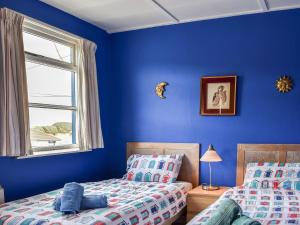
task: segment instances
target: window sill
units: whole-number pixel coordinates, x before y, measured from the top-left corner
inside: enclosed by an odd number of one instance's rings
[[[17,157],[17,159],[24,159],[40,157],[53,156],[68,154],[81,153],[85,152],[89,152],[93,150],[88,150],[82,151],[77,148],[71,148],[73,149],[57,150],[46,151],[36,152],[32,154],[34,155],[30,155]]]

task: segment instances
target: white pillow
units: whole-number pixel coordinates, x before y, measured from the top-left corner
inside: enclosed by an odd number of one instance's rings
[[[170,183],[175,182],[179,173],[181,167],[182,161],[184,154],[164,155],[140,155],[136,154],[129,157],[127,163],[127,171],[126,178],[127,180],[143,182],[153,182]]]
[[[243,186],[254,188],[280,188],[287,189],[300,190],[300,163],[274,163],[267,162],[263,163],[249,163],[248,162]]]

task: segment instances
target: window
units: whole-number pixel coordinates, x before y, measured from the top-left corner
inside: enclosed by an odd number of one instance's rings
[[[23,31],[24,45],[26,60],[26,67],[29,101],[30,130],[30,134],[33,154],[41,154],[54,153],[73,150],[77,147],[76,117],[77,105],[77,93],[76,89],[77,77],[77,65],[76,61],[78,42],[76,38],[55,29],[29,21],[25,21]]]

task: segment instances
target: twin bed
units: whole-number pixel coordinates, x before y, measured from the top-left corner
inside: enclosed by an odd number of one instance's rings
[[[237,170],[237,177],[236,182],[237,186],[227,191],[213,204],[208,208],[200,213],[191,220],[187,225],[200,225],[205,223],[211,216],[223,199],[228,198],[235,200],[241,207],[244,214],[258,221],[263,225],[282,224],[280,225],[300,224],[300,145],[264,144],[240,144],[238,147]]]
[[[78,214],[70,215],[65,215],[54,210],[52,206],[54,199],[61,190],[57,190],[43,194],[11,202],[0,205],[0,224],[11,225],[43,225],[47,224],[51,225],[72,224],[107,225],[132,225],[143,224],[148,225],[157,224],[170,225],[180,217],[185,211],[187,192],[199,184],[199,144],[154,143],[127,143],[127,156],[134,154],[148,155],[157,154],[161,155],[184,154],[184,156],[177,182],[173,183],[143,182],[130,181],[125,179],[113,179],[104,181],[88,183],[83,184],[85,189],[84,194],[105,194],[108,198],[108,208],[88,210],[83,211]]]
[[[149,143],[127,143],[127,155],[137,154],[146,155],[156,154],[165,155],[184,153],[183,161],[177,181],[173,183],[143,182],[130,181],[125,179],[113,179],[104,181],[87,183],[83,184],[85,188],[85,194],[104,194],[108,196],[109,208],[87,210],[74,215],[65,215],[53,210],[52,205],[54,199],[61,190],[54,191],[0,205],[0,224],[11,225],[36,225],[49,224],[53,225],[68,224],[115,225],[133,225],[144,224],[148,225],[157,224],[170,225],[180,217],[185,211],[187,192],[199,184],[199,144]],[[259,221],[264,225],[279,224],[300,224],[300,163],[300,145],[273,145],[239,144],[238,149],[237,174],[237,186],[229,190],[215,203],[192,219],[188,225],[201,225],[210,218],[222,199],[229,198],[234,199],[241,207],[244,214]]]

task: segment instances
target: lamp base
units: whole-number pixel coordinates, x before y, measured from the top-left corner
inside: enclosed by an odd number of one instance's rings
[[[220,189],[220,187],[218,186],[204,185],[202,185],[202,189],[208,191],[215,191]]]

